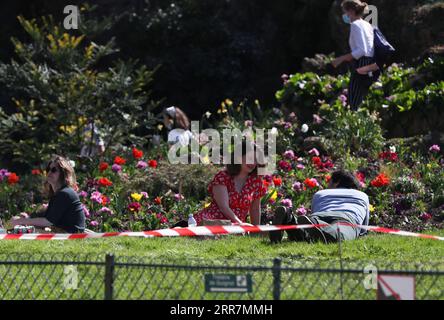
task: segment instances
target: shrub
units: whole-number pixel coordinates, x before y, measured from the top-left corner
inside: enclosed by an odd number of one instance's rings
[[[109,146],[119,142],[129,143],[130,138],[132,142],[141,143],[140,138],[134,135],[134,129],[141,127],[150,127],[153,123],[153,116],[149,111],[158,104],[150,101],[147,92],[153,73],[144,67],[138,67],[135,62],[118,61],[113,65],[107,65],[102,59],[116,52],[112,40],[103,45],[95,43],[84,34],[72,35],[62,31],[62,27],[53,23],[52,18],[42,18],[40,25],[35,21],[19,17],[19,21],[31,40],[27,43],[12,38],[17,58],[8,63],[0,63],[0,82],[9,90],[15,105],[10,113],[0,109],[0,161],[14,160],[13,164],[25,171],[55,153],[69,155],[78,155],[82,145],[96,142],[92,138],[85,141],[84,130],[88,125],[98,126],[103,133],[105,145]]]
[[[382,130],[379,123],[380,121],[377,114],[368,112],[367,110],[362,109],[356,112],[349,110],[344,110],[337,113],[335,117],[331,118],[320,134],[324,136],[327,140],[331,150],[334,150],[336,157],[342,157],[346,153],[357,154],[360,152],[364,152],[374,157],[378,154],[383,145],[384,139],[382,134]]]

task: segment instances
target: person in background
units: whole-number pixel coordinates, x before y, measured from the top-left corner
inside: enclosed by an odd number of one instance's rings
[[[80,157],[88,158],[91,159],[96,156],[102,156],[105,151],[105,144],[103,139],[101,136],[98,126],[93,123],[88,123],[83,130],[83,142],[80,153]]]
[[[276,210],[272,225],[304,225],[308,224],[315,225],[325,224],[327,226],[321,227],[316,227],[305,229],[287,230],[289,240],[296,241],[305,241],[310,242],[321,241],[325,243],[336,242],[340,240],[353,240],[366,233],[366,230],[356,227],[356,225],[368,225],[369,221],[369,197],[363,192],[358,190],[359,184],[356,178],[350,173],[342,170],[333,172],[327,189],[319,191],[313,196],[312,203],[312,210],[313,214],[308,216],[296,216],[284,207],[280,207]],[[274,243],[282,241],[283,231],[274,231],[269,233],[270,240]],[[338,230],[338,223],[345,223],[350,225],[340,225]]]
[[[192,132],[190,130],[190,121],[184,111],[177,107],[171,106],[163,110],[163,123],[168,131],[168,144],[175,144],[179,143],[181,147],[188,146],[193,136]]]
[[[350,25],[349,43],[351,52],[335,59],[332,64],[335,68],[345,62],[352,62],[352,70],[348,92],[348,96],[349,104],[353,110],[357,110],[359,106],[365,98],[372,83],[378,79],[380,73],[378,69],[373,67],[376,62],[374,55],[374,30],[372,25],[363,19],[364,12],[368,12],[368,7],[367,3],[356,0],[344,0],[341,5],[343,12],[343,21]],[[373,70],[361,70],[359,73],[357,70],[368,65],[372,65]]]
[[[55,156],[48,164],[46,170],[47,174],[47,178],[44,186],[44,190],[46,194],[50,199],[47,209],[39,217],[31,218],[16,218],[11,219],[10,224],[14,226],[17,225],[25,225],[39,227],[37,228],[54,227],[62,231],[70,233],[82,233],[85,229],[85,214],[77,192],[77,187],[76,176],[73,168],[69,161],[63,157],[59,156]]]

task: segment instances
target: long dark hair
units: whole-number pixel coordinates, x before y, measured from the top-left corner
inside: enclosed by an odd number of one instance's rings
[[[172,119],[173,121],[173,129],[178,128],[185,130],[189,130],[190,128],[190,121],[188,117],[185,113],[184,111],[177,107],[172,107],[164,109],[163,114],[168,118]]]
[[[226,165],[226,169],[229,174],[229,175],[233,177],[238,175],[241,172],[242,166],[241,164],[236,164],[235,161],[235,150],[241,148],[242,151],[241,155],[244,156],[247,154],[247,151],[251,151],[256,152],[257,146],[252,142],[245,139],[243,139],[241,143],[237,144],[233,150],[230,155],[231,159],[231,163]],[[250,174],[251,175],[257,175],[257,170],[258,166],[257,164],[255,168]]]

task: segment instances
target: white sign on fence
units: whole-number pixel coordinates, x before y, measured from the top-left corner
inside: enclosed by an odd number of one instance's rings
[[[387,275],[378,275],[378,279],[377,300],[415,300],[415,276]]]

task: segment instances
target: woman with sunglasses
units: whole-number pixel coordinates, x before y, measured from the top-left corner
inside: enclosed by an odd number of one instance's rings
[[[85,218],[84,211],[77,192],[77,185],[75,173],[73,168],[68,160],[60,156],[55,156],[48,164],[46,169],[47,177],[44,187],[44,192],[50,199],[49,204],[46,210],[40,217],[32,218],[24,218],[14,219],[9,222],[13,225],[23,225],[34,226],[39,228],[54,227],[58,230],[70,233],[77,233],[84,232],[85,226]]]

